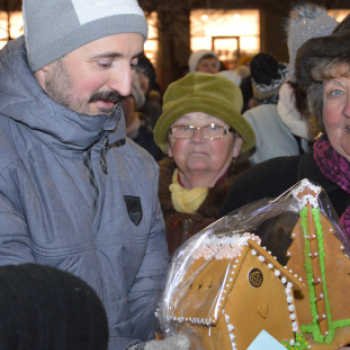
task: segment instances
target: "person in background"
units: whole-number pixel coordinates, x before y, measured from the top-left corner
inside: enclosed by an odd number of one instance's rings
[[[145,101],[145,97],[140,87],[139,76],[137,72],[135,72],[131,89],[131,95],[122,98],[122,104],[126,125],[126,136],[133,140],[137,144],[149,152],[157,162],[164,158],[164,154],[155,143],[153,137],[153,130],[150,124],[149,118],[140,112],[137,112],[143,105]]]
[[[243,113],[248,110],[257,106],[258,106],[258,103],[253,94],[252,82],[252,78],[250,74],[249,75],[242,79],[240,86],[241,92],[242,90],[243,99],[244,105],[243,103],[242,113]]]
[[[200,50],[194,52],[190,55],[188,63],[189,67],[189,72],[202,72],[210,74],[215,74],[219,72],[220,64],[218,57],[214,51],[206,50]]]
[[[287,78],[288,68],[286,64],[281,64],[271,55],[267,53],[259,53],[252,59],[251,66],[252,84],[254,97],[260,105],[246,111],[243,115],[252,127],[256,135],[257,140],[255,146],[251,151],[251,155],[249,159],[253,165],[274,157],[302,154],[297,140],[280,118],[277,109],[277,105],[279,96],[278,93],[281,86]]]
[[[144,55],[139,58],[136,68],[139,77],[140,85],[142,91],[145,97],[145,101],[141,107],[137,110],[149,118],[151,127],[153,128],[162,112],[162,97],[158,85],[156,81],[156,73],[151,61]]]
[[[239,86],[241,83],[241,77],[232,70],[223,70],[217,73],[217,74],[225,76],[227,78],[232,81],[235,85]]]
[[[0,336],[0,349],[8,350],[108,350],[108,325],[106,312],[97,294],[89,285],[79,278],[67,272],[48,266],[33,264],[23,264],[19,265],[0,266],[0,315],[1,319]]]
[[[274,198],[280,195],[301,180],[307,178],[323,187],[340,219],[340,223],[346,233],[350,236],[350,139],[349,126],[350,106],[349,102],[350,90],[350,16],[347,16],[331,35],[318,38],[311,39],[301,46],[297,54],[295,75],[298,83],[307,95],[309,107],[310,119],[314,126],[322,135],[315,141],[312,152],[296,156],[275,158],[257,165],[250,170],[233,184],[223,203],[223,205],[218,217],[222,217],[232,211],[257,200],[270,197]]]
[[[239,58],[237,62],[237,67],[235,68],[244,67],[250,68],[250,65],[253,58],[253,56],[248,54],[244,54]]]
[[[158,197],[158,166],[150,154],[125,137],[125,123],[119,97],[130,95],[134,67],[143,51],[148,29],[144,13],[135,0],[123,0],[122,5],[114,0],[93,1],[63,0],[23,0],[23,11],[25,36],[9,42],[0,52],[0,192],[0,265],[32,263],[51,266],[72,273],[87,282],[97,293],[106,309],[109,326],[109,350],[124,350],[137,344],[143,347],[147,340],[154,339],[158,321],[154,315],[168,268],[169,257],[162,214]]]
[[[297,140],[301,150],[308,151],[312,148],[311,144],[314,136],[310,132],[307,121],[307,100],[305,91],[301,88],[296,79],[295,72],[295,62],[298,49],[309,39],[330,35],[338,24],[338,22],[328,14],[325,8],[311,3],[301,3],[293,7],[290,13],[286,26],[288,50],[289,52],[289,65],[288,78],[282,86],[279,92],[279,99],[277,109],[280,117],[282,121]]]
[[[252,148],[255,142],[255,135],[249,124],[245,120],[240,113],[243,103],[241,91],[237,86],[224,76],[198,72],[194,72],[171,84],[164,95],[163,113],[157,123],[154,130],[155,141],[165,154],[169,156],[160,162],[159,196],[165,220],[170,255],[189,238],[214,221],[225,195],[232,184],[249,167],[249,163],[239,156]]]

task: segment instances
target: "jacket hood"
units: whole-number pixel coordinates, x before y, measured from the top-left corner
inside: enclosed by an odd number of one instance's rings
[[[98,141],[104,134],[109,133],[109,144],[125,138],[125,124],[121,106],[118,107],[113,115],[109,117],[105,115],[90,116],[77,113],[52,100],[42,89],[28,65],[24,36],[9,42],[0,52],[0,112],[10,118],[28,126],[38,138],[50,147],[59,148],[67,148],[79,151],[85,150]]]

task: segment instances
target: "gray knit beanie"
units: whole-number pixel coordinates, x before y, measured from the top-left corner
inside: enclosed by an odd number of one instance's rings
[[[99,39],[106,36],[121,33],[139,33],[143,35],[146,41],[148,26],[143,11],[135,0],[23,0],[23,13],[25,38],[29,65],[33,72],[58,59],[89,42]]]
[[[333,17],[329,16],[325,8],[311,3],[302,3],[294,6],[290,13],[286,28],[288,36],[287,42],[289,54],[289,79],[294,82],[296,81],[295,74],[295,60],[298,49],[307,41],[312,38],[316,38],[330,35],[338,24],[339,24]]]

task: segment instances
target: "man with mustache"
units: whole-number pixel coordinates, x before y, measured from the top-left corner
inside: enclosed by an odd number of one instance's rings
[[[109,322],[109,350],[120,350],[129,348],[154,337],[156,321],[154,314],[168,265],[168,251],[164,233],[164,224],[158,200],[158,167],[150,155],[125,137],[125,122],[118,96],[129,96],[134,67],[143,51],[143,44],[147,37],[147,22],[136,0],[23,0],[25,36],[8,43],[0,54],[0,265],[30,263],[50,265],[77,275],[91,285],[102,300],[107,311]]]

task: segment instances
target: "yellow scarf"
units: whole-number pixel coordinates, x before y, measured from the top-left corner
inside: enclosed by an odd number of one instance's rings
[[[208,188],[202,187],[197,187],[193,189],[187,189],[181,186],[178,181],[178,169],[175,169],[172,179],[172,184],[168,187],[171,193],[171,197],[173,205],[176,211],[189,214],[194,214],[207,197],[208,193]]]

